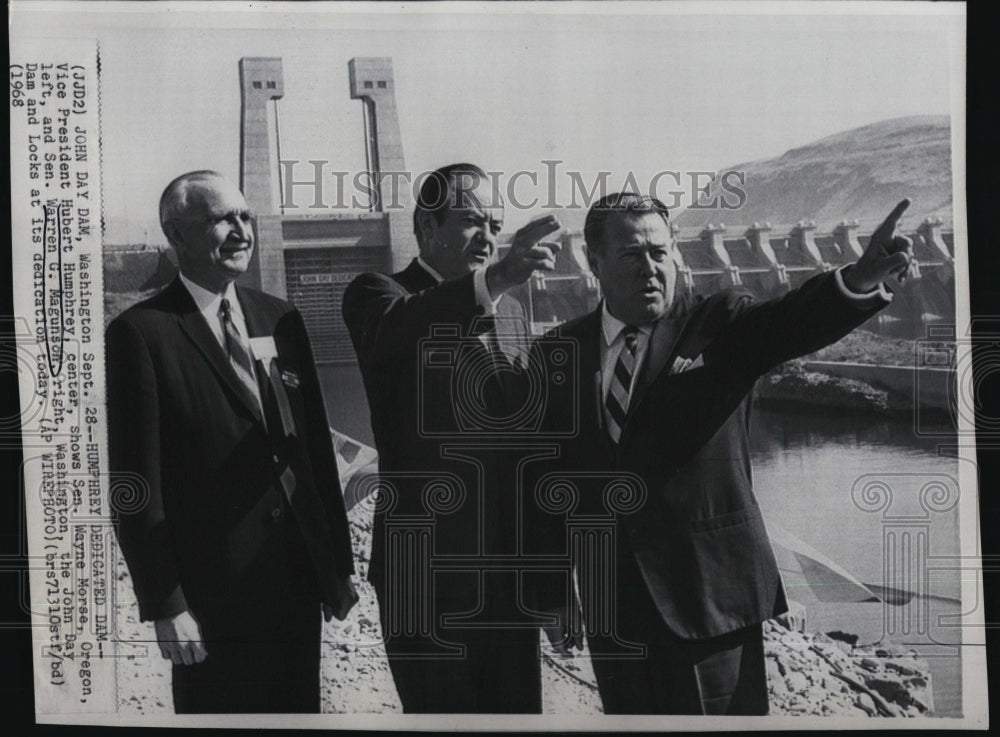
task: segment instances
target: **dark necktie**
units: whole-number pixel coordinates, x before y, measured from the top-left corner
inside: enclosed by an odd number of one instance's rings
[[[619,443],[626,418],[629,404],[629,393],[636,366],[637,340],[638,329],[633,326],[627,326],[623,331],[624,342],[614,368],[605,404],[606,409],[608,433],[615,444]]]
[[[232,365],[237,376],[257,402],[263,416],[263,409],[259,387],[256,380],[253,367],[253,362],[247,340],[241,335],[234,322],[232,314],[232,307],[228,299],[222,298],[220,306],[219,317],[224,330],[227,351]]]

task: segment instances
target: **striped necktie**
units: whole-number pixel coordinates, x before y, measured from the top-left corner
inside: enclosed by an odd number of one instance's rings
[[[223,297],[220,304],[219,317],[224,330],[226,341],[226,346],[231,363],[238,377],[258,403],[263,416],[263,406],[261,402],[260,389],[256,380],[249,345],[240,333],[233,320],[232,307],[228,299]]]
[[[638,327],[628,326],[623,329],[624,342],[615,365],[605,403],[608,433],[615,444],[619,443],[626,418],[629,404],[629,394],[636,363]]]

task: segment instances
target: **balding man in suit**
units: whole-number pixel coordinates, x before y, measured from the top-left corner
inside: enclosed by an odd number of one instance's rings
[[[160,205],[161,225],[178,258],[181,273],[164,291],[122,313],[107,330],[108,390],[112,500],[120,543],[130,570],[142,620],[153,620],[161,653],[173,662],[173,693],[176,712],[318,712],[321,619],[343,618],[357,599],[351,582],[354,566],[336,459],[319,382],[303,320],[292,304],[234,283],[249,267],[254,248],[253,218],[241,191],[215,171],[195,171],[176,178],[164,191]],[[136,490],[139,503],[115,491]]]

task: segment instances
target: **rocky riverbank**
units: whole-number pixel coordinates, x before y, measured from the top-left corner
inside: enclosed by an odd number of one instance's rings
[[[771,708],[772,714],[796,714],[820,716],[871,716],[912,717],[933,715],[933,697],[929,665],[913,652],[885,642],[867,646],[857,646],[857,636],[841,633],[803,633],[790,630],[772,620],[764,625],[766,659]]]
[[[805,369],[802,361],[795,360],[787,363],[758,380],[755,389],[755,400],[766,406],[804,406],[834,409],[849,409],[854,412],[884,415],[893,410],[897,404],[888,391],[863,382]]]
[[[884,337],[858,329],[839,341],[808,356],[786,362],[759,380],[755,388],[755,399],[764,405],[794,407],[817,407],[880,415],[899,413],[913,414],[915,400],[919,401],[924,412],[939,413],[944,420],[950,416],[948,392],[943,377],[955,361],[955,343],[943,341],[918,341]],[[914,385],[913,368],[920,364],[922,381]]]

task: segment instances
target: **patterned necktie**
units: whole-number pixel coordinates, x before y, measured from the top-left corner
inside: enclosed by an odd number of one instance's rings
[[[220,305],[219,316],[225,334],[227,350],[233,367],[238,377],[255,399],[263,416],[263,407],[261,401],[259,386],[256,381],[249,346],[247,342],[239,332],[233,320],[232,307],[228,299],[223,298]]]
[[[619,443],[627,414],[629,403],[629,392],[636,365],[637,340],[638,328],[628,325],[623,331],[624,342],[613,371],[605,404],[608,433],[615,444]]]

